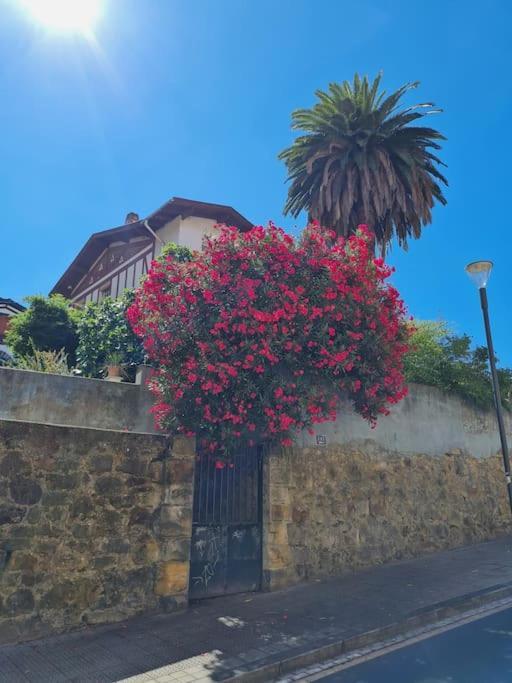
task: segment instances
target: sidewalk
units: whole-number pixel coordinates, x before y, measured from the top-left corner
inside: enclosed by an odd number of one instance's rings
[[[245,594],[207,601],[193,606],[186,613],[136,618],[124,623],[98,627],[16,646],[0,646],[0,681],[11,683],[32,681],[57,683],[66,681],[104,683],[127,679],[132,683],[183,683],[212,680],[226,680],[244,671],[259,669],[319,648],[339,648],[341,641],[392,625],[441,607],[446,611],[462,609],[462,599],[492,600],[491,592],[502,597],[512,593],[512,536],[493,541],[363,571],[340,578],[305,584],[274,593]],[[268,672],[260,676],[259,680],[273,680]]]

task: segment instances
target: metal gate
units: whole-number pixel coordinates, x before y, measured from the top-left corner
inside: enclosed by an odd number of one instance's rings
[[[249,447],[238,450],[228,461],[220,460],[213,454],[198,452],[196,461],[190,575],[190,598],[195,599],[233,593],[259,590],[261,586],[262,549],[261,535],[262,486],[261,482],[262,454],[260,447]]]

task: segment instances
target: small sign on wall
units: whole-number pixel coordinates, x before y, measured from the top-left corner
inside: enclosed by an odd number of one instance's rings
[[[321,446],[323,447],[327,445],[327,436],[325,435],[316,435],[316,444],[317,446]]]

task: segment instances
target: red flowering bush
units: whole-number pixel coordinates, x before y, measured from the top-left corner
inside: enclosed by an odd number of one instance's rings
[[[379,259],[374,259],[371,234],[363,227],[346,241],[312,224],[297,241],[272,224],[242,234],[234,228],[222,227],[215,238],[206,238],[201,253],[196,253],[190,262],[180,263],[171,256],[154,263],[128,312],[129,321],[157,368],[151,387],[157,398],[154,411],[158,425],[173,432],[205,434],[213,449],[234,439],[277,439],[288,446],[293,431],[335,418],[339,395],[349,396],[357,412],[372,423],[405,395],[402,358],[407,346],[404,308],[396,290],[385,282],[392,270]]]

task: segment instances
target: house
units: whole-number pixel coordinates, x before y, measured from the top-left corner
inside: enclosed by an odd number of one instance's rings
[[[171,242],[197,250],[201,248],[203,236],[212,233],[216,224],[223,223],[236,227],[245,232],[251,228],[252,223],[230,206],[174,197],[144,219],[133,213],[128,213],[124,225],[93,234],[50,292],[59,293],[79,305],[92,301],[97,301],[107,296],[117,297],[125,290],[137,286],[141,276],[148,272],[152,259],[159,255],[165,243]]]
[[[4,343],[4,336],[7,331],[10,320],[11,317],[25,310],[24,306],[11,299],[0,297],[0,362],[8,360],[10,358],[10,354],[8,348]]]

